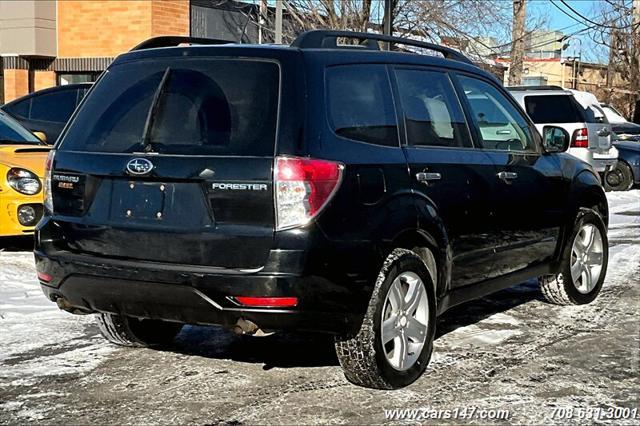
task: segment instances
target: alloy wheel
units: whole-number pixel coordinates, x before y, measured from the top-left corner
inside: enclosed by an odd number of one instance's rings
[[[423,282],[418,275],[412,272],[402,272],[392,283],[387,293],[382,314],[381,336],[385,356],[389,364],[395,369],[401,371],[407,370],[415,364],[422,351],[426,339],[429,317],[428,296]]]
[[[597,284],[601,273],[604,258],[603,249],[603,240],[599,229],[593,224],[587,223],[582,225],[574,240],[571,255],[571,266],[570,266],[572,281],[577,290],[583,294],[589,293]]]

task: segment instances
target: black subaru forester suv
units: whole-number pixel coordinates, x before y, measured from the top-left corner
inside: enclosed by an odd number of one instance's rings
[[[247,334],[281,330],[324,332],[335,335],[336,353],[347,378],[358,385],[388,389],[409,385],[423,373],[431,356],[437,316],[453,306],[538,276],[545,298],[560,305],[592,302],[602,287],[607,265],[607,202],[597,174],[588,165],[565,153],[570,136],[560,128],[546,127],[542,136],[499,82],[460,54],[441,46],[372,34],[314,31],[302,34],[291,46],[193,45],[219,42],[176,38],[154,39],[117,58],[90,91],[48,158],[47,214],[38,227],[35,252],[39,280],[47,297],[71,313],[96,313],[100,330],[110,342],[128,346],[168,345],[185,324],[219,324]]]

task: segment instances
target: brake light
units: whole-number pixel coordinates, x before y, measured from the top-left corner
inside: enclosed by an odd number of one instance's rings
[[[277,157],[274,172],[274,185],[275,191],[277,226],[278,230],[300,226],[304,225],[317,215],[328,202],[336,191],[341,181],[344,168],[343,164],[331,161],[306,158],[288,157]]]
[[[589,145],[588,140],[588,128],[581,128],[575,130],[573,134],[571,143],[571,147],[584,148],[588,148]]]
[[[45,165],[44,190],[44,206],[46,211],[53,214],[52,182],[51,178],[54,158],[55,156],[55,150],[51,150],[48,155]]]
[[[258,307],[295,307],[298,303],[298,299],[295,297],[252,297],[236,296],[234,299],[239,303],[245,306]]]

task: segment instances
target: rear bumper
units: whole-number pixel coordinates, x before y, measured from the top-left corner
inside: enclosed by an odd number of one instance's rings
[[[307,331],[346,334],[357,331],[363,315],[353,311],[353,306],[346,302],[360,296],[347,288],[335,284],[322,277],[281,274],[274,275],[226,273],[209,273],[141,262],[133,269],[128,261],[107,260],[88,256],[79,256],[68,254],[48,255],[35,250],[37,272],[48,274],[54,278],[49,282],[41,282],[41,287],[45,295],[52,301],[63,298],[67,307],[80,313],[114,313],[143,318],[159,319],[194,324],[211,324],[233,327],[241,317],[251,321],[264,330],[276,330]],[[298,297],[299,303],[295,308],[287,309],[267,308],[255,308],[240,306],[233,300],[233,296],[280,297]]]
[[[618,160],[618,152],[615,147],[611,147],[607,153],[599,154],[593,150],[588,148],[569,148],[567,152],[573,156],[579,158],[579,159],[588,163],[593,167],[596,172],[602,173],[614,168]]]

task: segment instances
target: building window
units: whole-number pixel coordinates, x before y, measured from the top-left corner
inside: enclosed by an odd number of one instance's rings
[[[548,78],[545,76],[527,76],[522,78],[522,84],[525,86],[544,86],[548,85]]]
[[[90,82],[95,82],[99,73],[97,72],[90,72],[86,73],[57,73],[57,81],[58,85],[64,85],[81,83]]]

